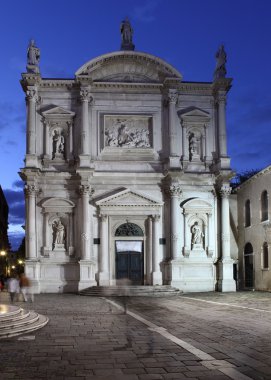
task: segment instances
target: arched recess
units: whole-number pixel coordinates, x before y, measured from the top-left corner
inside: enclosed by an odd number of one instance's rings
[[[251,243],[249,242],[245,244],[244,251],[244,284],[245,288],[253,288],[254,286],[254,258],[253,247]]]
[[[202,199],[198,198],[194,198],[182,203],[184,219],[184,242],[183,253],[185,257],[189,257],[191,253],[198,251],[205,252],[206,256],[212,257],[214,252],[214,216],[213,209],[212,205],[208,202]],[[196,235],[198,237],[195,239]]]
[[[42,252],[44,257],[50,257],[53,253],[56,254],[57,250],[60,258],[62,253],[69,256],[73,256],[75,252],[74,251],[74,234],[73,211],[75,204],[71,201],[64,198],[50,198],[41,202],[43,217],[43,241]],[[56,223],[60,221],[64,228],[64,236],[63,245],[56,247],[55,240],[54,242],[55,231],[54,231]]]

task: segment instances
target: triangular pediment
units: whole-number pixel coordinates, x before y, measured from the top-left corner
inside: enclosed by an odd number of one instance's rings
[[[108,197],[103,198],[95,203],[99,206],[133,206],[159,206],[163,204],[157,201],[146,196],[138,193],[137,192],[126,189]]]
[[[76,114],[73,112],[63,108],[60,106],[52,106],[52,107],[42,112],[42,114],[44,117],[56,116],[68,116],[72,117]]]
[[[197,107],[191,107],[187,108],[178,112],[179,117],[185,120],[204,119],[208,119],[210,118],[210,114],[208,112],[201,109]]]
[[[167,77],[181,82],[182,75],[171,65],[159,58],[146,53],[130,51],[119,51],[100,56],[88,62],[80,68],[79,68],[75,74],[77,78],[87,78],[94,82],[111,82],[134,83],[162,83]]]

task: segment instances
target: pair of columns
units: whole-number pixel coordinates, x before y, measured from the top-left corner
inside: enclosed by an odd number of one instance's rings
[[[151,273],[151,281],[153,285],[159,284],[158,285],[162,284],[162,274],[160,269],[160,265],[161,259],[159,251],[159,225],[160,215],[156,214],[148,217],[149,234],[149,238],[147,243],[148,249],[147,264],[147,268],[148,276],[149,278]],[[109,285],[109,258],[108,239],[109,235],[108,230],[108,215],[104,214],[100,214],[100,219],[101,223],[100,228],[100,251],[99,274],[99,285]]]
[[[36,107],[39,100],[38,92],[36,86],[29,86],[26,92],[27,112],[27,132],[26,155],[36,155]],[[89,128],[89,105],[93,98],[91,96],[89,88],[87,86],[86,88],[82,87],[80,93],[80,98],[82,103],[81,112],[81,155],[89,155],[90,153],[89,138],[88,134]],[[48,146],[48,141],[46,145]]]

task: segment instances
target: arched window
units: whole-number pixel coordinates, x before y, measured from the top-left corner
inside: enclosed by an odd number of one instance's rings
[[[247,200],[245,203],[245,227],[247,227],[251,225],[251,215],[250,204],[250,200]]]
[[[268,220],[268,194],[266,190],[264,190],[261,195],[261,221],[265,221]]]
[[[262,259],[263,267],[264,269],[268,269],[269,267],[268,246],[267,242],[264,242],[262,249]]]

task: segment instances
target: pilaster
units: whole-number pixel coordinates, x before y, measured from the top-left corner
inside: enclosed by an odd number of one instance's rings
[[[80,135],[81,149],[81,154],[79,155],[80,161],[80,165],[81,167],[85,167],[90,165],[90,154],[89,129],[89,104],[92,99],[90,92],[90,88],[88,86],[86,87],[81,87],[80,93],[81,107],[81,131]]]
[[[178,98],[178,93],[176,89],[169,89],[168,93],[169,115],[168,113],[169,133],[169,164],[170,168],[178,167],[179,169],[180,165],[180,158],[177,153],[176,143],[177,139],[177,135],[176,114],[176,105]]]
[[[99,271],[99,286],[108,286],[109,284],[109,263],[108,242],[108,216],[104,214],[100,214],[100,250]]]

